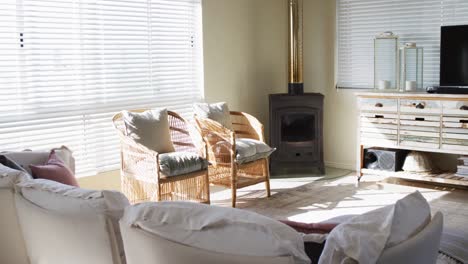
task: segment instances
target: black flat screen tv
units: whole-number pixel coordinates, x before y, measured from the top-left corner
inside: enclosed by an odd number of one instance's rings
[[[441,26],[441,39],[440,62],[440,86],[447,86],[468,87],[468,25],[459,25],[455,26]]]

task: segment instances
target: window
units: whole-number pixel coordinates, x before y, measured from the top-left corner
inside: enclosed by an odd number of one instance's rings
[[[120,156],[118,137],[112,127],[111,116],[123,109],[155,107],[166,107],[187,117],[191,116],[191,104],[202,98],[202,65],[201,0],[1,0],[0,5],[0,99],[0,150],[45,149],[65,144],[73,150],[76,159],[78,176],[93,175],[99,172],[118,168]]]
[[[373,88],[373,40],[376,35],[385,31],[391,31],[398,35],[400,44],[407,42],[416,42],[419,47],[424,47],[424,62],[423,69],[424,87],[439,84],[440,42],[440,26],[447,25],[468,24],[468,1],[464,0],[367,0],[363,1],[353,0],[337,0],[337,53],[338,57],[337,76],[338,82],[336,87],[345,88]]]

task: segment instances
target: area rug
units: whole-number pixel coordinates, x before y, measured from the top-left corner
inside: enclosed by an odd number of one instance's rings
[[[452,190],[400,185],[384,182],[382,178],[366,176],[359,184],[354,176],[348,176],[335,179],[318,181],[301,178],[286,177],[281,179],[271,179],[272,196],[266,199],[264,183],[239,190],[237,207],[255,212],[279,220],[287,220],[310,223],[323,221],[339,216],[353,214],[361,214],[393,203],[418,189],[429,202],[432,212],[441,211],[444,215],[444,231],[448,230],[460,234],[464,234],[468,221],[468,192]],[[444,232],[438,264],[468,263],[468,242],[465,237],[449,238]],[[212,204],[226,206],[230,206],[230,190],[224,190],[212,195]]]

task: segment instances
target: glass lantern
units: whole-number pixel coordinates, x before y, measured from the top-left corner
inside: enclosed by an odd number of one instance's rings
[[[398,60],[398,36],[391,32],[384,32],[375,37],[374,42],[374,88],[378,90],[387,91],[394,91],[398,90],[398,73],[399,75],[398,67],[399,69]]]
[[[400,79],[400,91],[424,91],[423,84],[423,47],[417,47],[415,43],[405,43],[405,45],[400,48],[400,60],[401,64]]]

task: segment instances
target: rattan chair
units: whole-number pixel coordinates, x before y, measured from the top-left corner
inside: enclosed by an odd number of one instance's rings
[[[198,128],[207,146],[207,158],[210,163],[209,172],[210,183],[223,186],[231,189],[232,195],[232,207],[236,206],[237,189],[256,184],[265,181],[267,196],[270,197],[270,184],[269,163],[268,158],[264,158],[243,164],[236,161],[236,138],[249,138],[259,140],[265,143],[263,125],[254,117],[246,113],[231,111],[230,116],[232,123],[232,131],[226,128],[216,121],[195,116],[195,120]]]
[[[125,136],[125,126],[122,118],[122,114],[118,113],[113,118],[113,122],[120,138],[121,146],[121,181],[123,193],[127,196],[131,203],[137,203],[147,201],[167,201],[176,200],[193,201],[210,204],[208,169],[177,176],[166,176],[160,171],[159,162],[159,153],[149,149],[142,145],[137,143],[132,138]],[[197,135],[197,131],[190,133],[189,126],[185,120],[175,112],[168,111],[168,118],[172,142],[176,151],[194,152],[205,158],[206,156],[205,146],[200,135]],[[141,109],[139,110],[131,110],[131,112],[143,112],[148,109]]]

